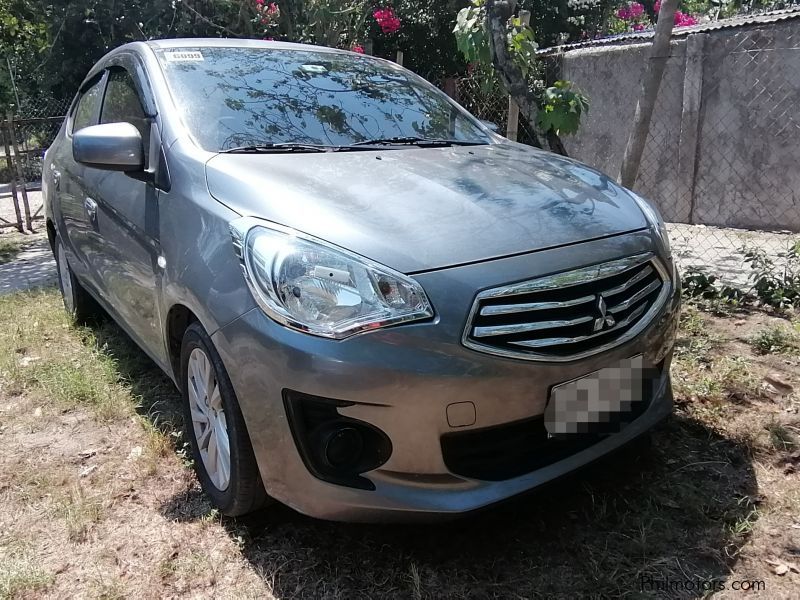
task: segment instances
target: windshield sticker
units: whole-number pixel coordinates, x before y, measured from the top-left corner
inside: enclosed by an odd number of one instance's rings
[[[184,62],[189,61],[191,62],[204,60],[202,53],[198,51],[168,51],[163,53],[167,62]]]
[[[317,64],[304,64],[300,66],[300,71],[310,74],[323,74],[328,72],[328,68],[326,66]]]

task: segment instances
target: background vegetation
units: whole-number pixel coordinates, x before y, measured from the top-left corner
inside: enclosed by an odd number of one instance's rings
[[[45,96],[59,99],[70,98],[92,64],[110,49],[127,42],[154,38],[195,36],[275,38],[346,47],[361,47],[366,39],[374,40],[374,54],[392,57],[397,50],[404,50],[406,66],[432,80],[465,72],[468,66],[459,52],[452,32],[458,11],[470,4],[469,0],[251,0],[5,0],[0,0],[0,106],[18,102],[16,96]],[[521,0],[519,5],[532,12],[531,26],[539,46],[590,38],[633,28],[643,19],[619,19],[617,13],[633,3],[608,0]],[[701,18],[720,18],[731,14],[783,7],[795,1],[755,0],[684,0],[683,13]],[[390,9],[400,24],[399,28],[387,27],[374,11]],[[642,0],[643,14],[654,17],[656,2]]]

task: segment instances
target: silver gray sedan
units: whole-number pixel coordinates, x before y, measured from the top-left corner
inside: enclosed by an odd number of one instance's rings
[[[106,311],[180,388],[196,472],[204,490],[224,515],[244,515],[275,499],[307,514],[327,519],[368,521],[452,515],[477,509],[536,487],[595,460],[645,434],[672,410],[670,366],[680,300],[679,282],[663,222],[650,203],[581,163],[505,140],[425,80],[389,61],[338,50],[276,42],[190,39],[132,43],[110,52],[89,72],[44,163],[47,225],[66,309],[78,321]]]

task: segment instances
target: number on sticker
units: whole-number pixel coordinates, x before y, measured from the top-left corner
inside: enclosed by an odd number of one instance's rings
[[[165,52],[165,57],[168,62],[191,61],[203,61],[204,59],[202,53],[198,51],[173,51],[171,52]]]

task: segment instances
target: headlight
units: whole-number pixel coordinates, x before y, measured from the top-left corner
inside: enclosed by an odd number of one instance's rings
[[[248,217],[231,222],[230,228],[252,293],[263,310],[273,319],[287,326],[319,336],[341,339],[363,331],[405,322],[433,317],[434,313],[423,289],[418,283],[400,273],[312,237],[302,235],[292,230]]]
[[[665,223],[658,210],[648,201],[634,193],[630,192],[645,215],[646,219],[657,233],[662,243],[666,255],[671,257],[671,249],[668,234]]]

